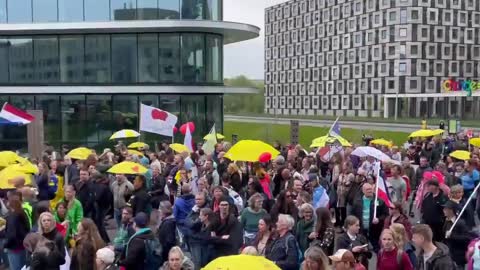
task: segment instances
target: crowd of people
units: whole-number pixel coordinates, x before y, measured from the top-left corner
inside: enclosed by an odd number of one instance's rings
[[[479,148],[470,148],[467,137],[458,135],[410,140],[403,148],[373,145],[390,157],[392,162],[382,162],[380,176],[374,169],[376,162],[373,157],[360,157],[350,154],[358,146],[346,147],[327,158],[315,149],[308,151],[299,145],[289,146],[273,145],[282,153],[268,162],[233,162],[224,156],[231,146],[228,142],[218,142],[212,154],[205,154],[200,144],[195,152],[176,153],[164,142],[156,151],[145,146],[132,153],[120,142],[113,150],[105,149],[101,155],[94,152],[85,160],[70,159],[66,145],[62,154],[47,148],[42,160],[31,160],[40,168],[31,185],[26,185],[24,178],[15,179],[15,189],[2,191],[0,203],[0,242],[5,253],[0,254],[3,266],[13,270],[28,269],[78,269],[82,270],[127,269],[198,270],[217,258],[239,253],[265,257],[283,270],[298,270],[349,269],[386,269],[390,270],[429,269],[465,269],[480,269],[480,240],[475,233],[476,216],[480,217],[480,199],[466,203],[479,181]],[[147,174],[107,174],[109,168],[122,161],[131,161],[148,168]],[[376,197],[379,178],[385,179],[390,203]],[[455,150],[471,151],[471,159],[464,161],[453,159],[448,154]],[[465,209],[458,220],[461,209]]]

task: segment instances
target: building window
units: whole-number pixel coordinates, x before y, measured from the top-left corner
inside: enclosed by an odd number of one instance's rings
[[[399,72],[406,72],[406,63],[400,63],[399,66]]]
[[[399,36],[402,37],[407,37],[407,29],[405,28],[400,28],[399,31]]]
[[[418,10],[412,10],[411,15],[412,20],[418,20],[419,18],[419,14]]]
[[[473,69],[472,64],[473,63],[465,63],[466,68],[466,72],[469,73],[471,73]]]
[[[410,82],[410,89],[416,89],[417,87],[417,80],[412,80],[408,81]]]
[[[426,71],[427,73],[427,63],[421,63],[420,68],[421,72],[425,73]]]
[[[357,107],[360,105],[360,101],[359,97],[354,97],[354,106]]]
[[[446,22],[450,23],[451,21],[451,13],[446,11],[444,11],[444,18],[445,22]]]
[[[394,89],[395,87],[395,81],[393,80],[389,80],[388,83],[388,88],[390,89]]]
[[[448,47],[444,47],[444,55],[446,56],[450,56],[450,49],[452,48]]]
[[[410,48],[411,52],[410,50],[411,55],[417,55],[418,53],[418,46],[416,45],[412,45]]]
[[[431,21],[436,21],[436,12],[434,11],[430,11],[429,13],[429,17]]]
[[[455,40],[458,39],[458,30],[454,28],[451,29],[452,33],[452,37],[451,38]]]
[[[474,47],[473,50],[473,56],[476,57],[480,57],[480,47]]]
[[[137,38],[135,35],[125,34],[120,35],[112,35],[112,82],[119,83],[126,83],[135,82],[137,78],[137,65],[133,65],[132,63],[137,63]]]
[[[474,18],[474,24],[479,25],[480,23],[480,14],[476,13],[478,14],[473,14]]]
[[[395,46],[391,46],[388,48],[388,52],[389,56],[394,56],[395,54],[395,48],[396,50]]]
[[[429,45],[428,50],[429,57],[430,56],[435,56],[436,52],[435,54],[436,50],[436,45]]]
[[[375,14],[374,19],[374,23],[376,24],[380,24],[380,15],[379,14]]]
[[[367,68],[367,74],[372,74],[373,73],[373,69],[372,65],[368,65]]]
[[[381,33],[382,39],[387,39],[387,30],[381,30]]]
[[[428,80],[428,87],[427,85],[428,89],[434,89],[434,81],[432,80]]]
[[[406,9],[402,9],[400,12],[400,23],[402,24],[407,23],[407,11]]]
[[[467,35],[467,39],[468,41],[472,41],[473,39],[473,30],[469,29],[466,31]]]
[[[443,64],[441,63],[437,63],[435,68],[437,73],[443,73]]]
[[[387,69],[387,64],[384,63],[380,65],[380,69],[381,73],[386,73]]]
[[[355,4],[355,8],[356,12],[361,12],[361,4],[362,3],[358,2]]]
[[[377,81],[373,81],[373,88],[376,90],[380,89],[379,88],[379,82]]]
[[[380,56],[379,53],[380,49],[377,47],[378,48],[374,48],[374,53],[373,51],[374,57],[379,57]]]
[[[429,29],[427,28],[423,28],[422,27],[421,32],[423,38],[428,38],[429,36]]]
[[[437,29],[436,38],[441,39],[443,39],[443,29]]]
[[[390,12],[389,15],[389,20],[391,21],[395,21],[396,19],[396,12],[392,11],[394,12]]]
[[[453,73],[457,73],[458,71],[458,64],[456,62],[452,62],[451,67],[452,68],[451,72]]]

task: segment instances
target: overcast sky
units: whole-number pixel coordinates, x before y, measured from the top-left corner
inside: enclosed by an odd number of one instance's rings
[[[227,45],[224,48],[224,77],[228,78],[240,75],[245,75],[252,79],[264,79],[264,12],[265,8],[280,3],[288,1],[286,0],[224,0],[224,20],[252,24],[261,28],[260,36],[255,39]]]

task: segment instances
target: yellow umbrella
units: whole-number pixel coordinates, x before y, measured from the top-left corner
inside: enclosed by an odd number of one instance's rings
[[[11,165],[0,171],[0,189],[10,189],[15,188],[14,183],[17,178],[24,178],[25,180],[25,184],[29,186],[32,182],[31,177],[32,176],[27,173],[20,171],[16,170],[19,168],[14,165]]]
[[[172,143],[174,144],[170,144],[169,147],[173,150],[178,153],[189,152],[190,152],[188,148],[185,145],[177,143]]]
[[[39,172],[38,167],[28,161],[25,163],[14,164],[4,169],[10,168],[13,170],[24,173],[29,174],[38,174]]]
[[[12,164],[14,164],[18,161],[19,157],[15,152],[9,151],[1,151],[0,154],[0,167],[6,167]]]
[[[383,139],[377,139],[370,141],[371,144],[380,145],[389,147],[389,148],[393,146],[393,143],[390,141],[388,141],[382,138]]]
[[[469,143],[474,146],[479,147],[480,147],[480,138],[473,138],[469,140]]]
[[[92,154],[92,150],[84,147],[80,147],[72,150],[67,154],[70,158],[74,159],[85,160]]]
[[[311,145],[310,146],[311,148],[318,147],[323,147],[329,144],[333,144],[336,142],[343,146],[348,147],[352,146],[347,140],[340,136],[330,136],[326,135],[326,136],[319,137],[313,140]]]
[[[470,152],[462,150],[458,150],[449,154],[449,156],[450,156],[457,159],[462,160],[469,160],[471,157]]]
[[[222,140],[220,139],[224,139],[225,137],[225,136],[219,133],[216,133],[216,138]],[[213,135],[210,134],[208,134],[204,136],[203,139],[206,140],[211,139],[209,138]]]
[[[143,142],[136,142],[132,143],[129,145],[128,146],[129,149],[135,149],[148,147],[148,144],[147,144]]]
[[[132,174],[136,175],[141,174],[145,174],[148,170],[148,169],[137,163],[132,162],[128,161],[124,161],[124,162],[119,163],[111,167],[107,172],[114,174]]]
[[[230,150],[223,156],[233,161],[241,161],[254,162],[259,161],[259,157],[264,153],[270,153],[272,159],[278,156],[280,152],[268,144],[258,140],[241,140],[229,149]]]
[[[143,157],[144,155],[144,154],[136,150],[128,149],[128,154],[133,155],[137,155],[139,157]]]
[[[438,129],[434,130],[426,129],[422,129],[415,131],[410,134],[409,137],[430,137],[442,134],[444,131],[445,130]]]
[[[118,131],[113,134],[110,138],[110,140],[120,139],[125,138],[135,138],[140,136],[140,132],[139,134],[137,131],[129,129],[124,129],[119,131]]]
[[[236,255],[220,257],[214,260],[204,267],[202,270],[264,270],[280,270],[280,268],[271,261],[262,256],[242,255]]]

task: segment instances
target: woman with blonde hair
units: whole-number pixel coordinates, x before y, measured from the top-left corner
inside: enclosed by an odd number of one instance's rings
[[[400,251],[401,250],[402,250],[406,252],[413,266],[417,265],[416,264],[416,260],[415,247],[410,243],[407,232],[404,226],[400,223],[392,223],[389,228],[392,231],[393,235],[393,240]]]
[[[305,259],[301,266],[301,270],[326,270],[330,269],[329,266],[329,261],[327,257],[321,248],[316,246],[312,246],[305,251],[304,255]]]
[[[186,256],[185,256],[180,247],[176,246],[175,246],[170,249],[170,250],[168,254],[168,261],[166,261],[160,269],[161,270],[193,270],[194,266],[191,260]]]
[[[242,189],[242,181],[241,172],[238,167],[235,163],[230,163],[227,168],[227,170],[230,180],[230,184],[234,190],[238,193],[240,193]]]
[[[77,234],[75,247],[73,249],[71,261],[71,270],[90,270],[95,269],[96,261],[96,251],[104,247],[105,244],[100,236],[98,229],[92,219],[84,218],[78,225],[78,234]]]
[[[253,246],[249,246],[245,247],[242,251],[241,254],[247,255],[258,256],[258,252],[256,248]]]
[[[377,270],[414,270],[413,266],[411,263],[407,253],[401,249],[399,249],[394,240],[394,233],[389,229],[383,229],[380,239],[382,248],[378,254],[377,259]]]
[[[67,252],[66,251],[64,239],[60,232],[57,229],[57,228],[54,216],[49,212],[43,212],[38,219],[38,232],[44,237],[48,240],[53,242],[56,248],[64,258]]]

